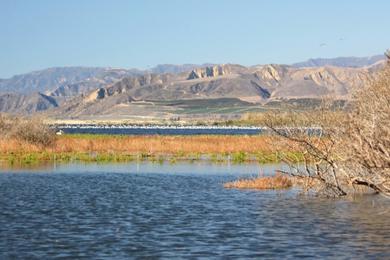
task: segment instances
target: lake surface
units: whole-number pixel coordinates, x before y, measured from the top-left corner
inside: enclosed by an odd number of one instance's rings
[[[223,182],[259,174],[272,174],[280,165],[259,166],[255,164],[233,165],[219,165],[203,163],[187,163],[175,164],[132,163],[109,165],[87,164],[47,165],[37,169],[3,169],[0,178],[0,259],[16,258],[43,259],[56,257],[69,258],[150,258],[195,258],[199,257],[216,258],[299,258],[303,257],[328,258],[390,258],[390,201],[380,196],[362,196],[351,199],[324,199],[299,196],[295,190],[282,191],[227,190],[222,187]]]
[[[108,126],[90,125],[68,126],[63,126],[51,126],[57,130],[60,130],[67,134],[98,134],[121,135],[250,135],[269,134],[273,134],[272,130],[265,127],[258,127],[224,126],[152,126],[114,126],[106,125]],[[298,128],[289,128],[286,133],[287,135],[291,131],[297,131],[311,135],[318,135],[322,134],[322,130],[315,127],[311,128],[302,127]],[[288,129],[278,129],[281,131],[287,130]]]
[[[101,134],[124,135],[255,135],[260,134],[265,132],[264,128],[246,127],[122,127],[90,127],[73,127],[72,128],[58,127],[57,129],[61,130],[68,134]]]

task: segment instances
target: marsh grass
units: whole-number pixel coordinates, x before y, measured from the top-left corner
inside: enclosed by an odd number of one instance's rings
[[[279,152],[267,136],[124,136],[102,135],[67,135],[57,137],[54,144],[46,147],[16,138],[0,138],[0,158],[7,161],[20,161],[28,163],[45,160],[68,161],[115,162],[124,162],[134,160],[144,160],[160,162],[166,161],[171,163],[182,160],[209,160],[213,162],[224,162],[241,163],[251,161],[256,161],[260,163],[264,163],[279,162]],[[284,151],[287,153],[294,153],[294,151]]]

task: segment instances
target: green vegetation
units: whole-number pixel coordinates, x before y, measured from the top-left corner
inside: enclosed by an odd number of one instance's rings
[[[219,154],[215,153],[209,154],[164,154],[166,155],[160,154],[156,155],[143,153],[131,154],[103,153],[98,153],[92,152],[88,153],[80,152],[64,152],[60,153],[54,152],[41,152],[19,153],[0,154],[0,161],[8,165],[31,165],[38,164],[42,162],[58,162],[63,163],[74,162],[113,163],[137,161],[148,161],[161,164],[166,163],[175,163],[181,161],[199,161],[204,160],[216,163],[226,163],[230,162],[236,164],[251,162],[257,162],[261,164],[274,163],[279,163],[281,160],[277,153],[263,153],[253,154],[241,152],[230,154]],[[301,155],[297,155],[297,157],[302,157]]]

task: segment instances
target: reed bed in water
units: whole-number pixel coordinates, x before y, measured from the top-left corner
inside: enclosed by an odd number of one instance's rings
[[[276,176],[259,177],[250,179],[242,179],[231,182],[225,183],[224,186],[225,188],[248,189],[259,189],[263,190],[268,189],[285,189],[289,188],[293,185],[293,181],[287,176],[279,174],[274,175]]]
[[[260,151],[265,152],[273,152],[275,149],[266,136],[114,136],[104,135],[100,136],[86,135],[71,135],[58,137],[55,143],[51,146],[43,148],[32,144],[15,139],[0,139],[0,152],[36,152],[40,151],[61,152],[117,152],[140,153],[174,153],[229,153],[240,152],[255,153]]]
[[[21,161],[29,162],[33,161],[52,160],[60,160],[67,161],[71,160],[90,161],[105,161],[109,162],[122,161],[126,161],[138,159],[145,159],[161,161],[168,160],[173,162],[176,160],[189,160],[208,159],[212,161],[220,162],[230,160],[235,163],[239,163],[249,161],[256,161],[263,163],[280,162],[280,148],[277,147],[270,136],[162,136],[123,136],[101,135],[65,135],[63,136],[58,136],[53,144],[45,147],[14,138],[0,138],[0,159],[4,160]],[[285,153],[291,154],[299,161],[302,154],[290,148],[285,148]]]

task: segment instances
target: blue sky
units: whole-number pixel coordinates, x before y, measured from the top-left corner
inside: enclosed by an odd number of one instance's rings
[[[366,56],[383,53],[390,45],[390,35],[388,31],[390,23],[390,1],[377,0],[247,0],[74,0],[0,0],[0,78],[5,78],[13,75],[54,66],[106,66],[130,68],[145,68],[164,63],[180,64],[187,63],[237,63],[245,65],[272,63],[291,63],[317,57],[356,56]]]

